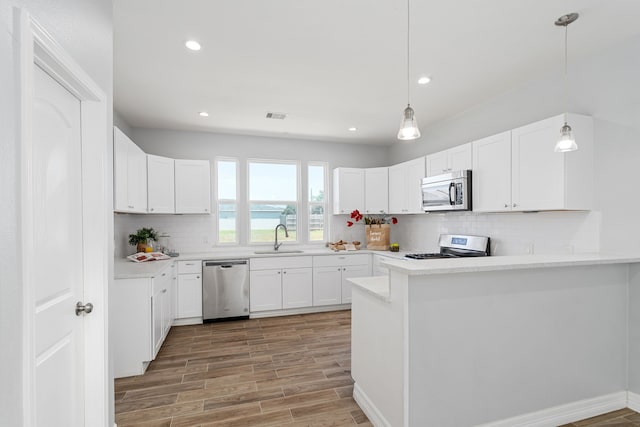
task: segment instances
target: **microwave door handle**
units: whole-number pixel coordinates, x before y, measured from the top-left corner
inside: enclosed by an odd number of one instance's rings
[[[455,204],[456,196],[456,187],[455,183],[451,182],[449,188],[449,201],[452,206]]]

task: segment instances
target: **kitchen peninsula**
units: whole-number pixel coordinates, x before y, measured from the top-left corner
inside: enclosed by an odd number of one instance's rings
[[[430,260],[424,261],[387,259],[383,262],[389,270],[389,277],[353,279],[352,324],[352,375],[355,381],[354,397],[375,426],[431,426],[444,427],[475,426],[555,426],[625,407],[639,410],[640,396],[628,391],[638,378],[638,320],[640,308],[640,256],[608,256],[593,254],[547,256],[539,255]]]

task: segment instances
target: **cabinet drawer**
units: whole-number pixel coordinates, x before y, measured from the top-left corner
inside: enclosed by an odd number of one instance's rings
[[[172,278],[172,274],[171,266],[168,266],[165,268],[152,279],[152,295],[162,291],[167,290],[170,286]]]
[[[370,254],[351,254],[349,255],[337,255],[315,256],[313,258],[313,267],[335,266],[358,265],[368,265],[370,262]]]
[[[279,256],[277,257],[255,258],[251,258],[250,263],[250,270],[265,270],[274,269],[297,268],[301,268],[312,267],[312,256],[297,256],[285,257]]]
[[[178,274],[185,274],[202,273],[202,260],[195,260],[193,261],[178,261]]]

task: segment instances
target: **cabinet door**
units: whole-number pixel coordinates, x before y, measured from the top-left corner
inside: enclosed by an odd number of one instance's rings
[[[114,209],[116,211],[125,212],[129,210],[127,185],[128,179],[127,175],[128,169],[127,165],[128,151],[128,142],[126,137],[122,131],[116,127],[114,127]]]
[[[554,148],[558,138],[559,130],[563,124],[563,116],[558,116],[512,130],[512,206],[514,210],[547,210],[564,208],[565,172],[565,154],[555,152]]]
[[[152,297],[152,305],[151,303],[152,311],[152,332],[153,354],[154,360],[162,344],[163,340],[163,303],[162,305],[163,295],[162,290],[158,290]]]
[[[365,169],[365,204],[364,208],[366,213],[373,214],[380,214],[388,212],[389,206],[388,167],[382,167],[380,168],[371,168]]]
[[[284,309],[303,307],[309,307],[313,305],[312,268],[300,268],[298,269],[284,269],[282,272],[282,301]]]
[[[342,267],[338,266],[333,267],[315,267],[313,270],[313,305],[316,306],[340,304],[342,299],[342,285],[341,281],[342,273]]]
[[[148,213],[174,213],[175,209],[174,172],[174,159],[152,155],[147,155],[147,191]]]
[[[147,185],[146,154],[118,128],[114,126],[114,210],[124,212],[147,213]]]
[[[341,302],[344,304],[351,303],[352,299],[351,294],[351,283],[346,279],[357,277],[367,277],[371,276],[371,269],[369,265],[360,265],[356,266],[348,266],[342,267],[341,294]]]
[[[472,184],[473,210],[480,212],[512,211],[511,200],[511,130],[473,142],[473,168]]]
[[[422,180],[425,176],[425,157],[421,157],[404,163],[405,171],[405,185],[404,190],[406,194],[406,202],[405,213],[423,213],[422,204],[422,190],[421,188]]]
[[[334,214],[350,214],[354,209],[364,210],[364,170],[357,168],[338,168],[334,170],[333,176],[334,182],[333,181]]]
[[[440,152],[434,153],[426,156],[426,176],[432,176],[441,174],[445,173],[449,171],[448,150],[445,150]]]
[[[259,270],[250,272],[250,312],[256,312],[261,311],[282,309],[282,270]]]
[[[472,143],[467,143],[447,150],[448,166],[449,171],[453,171],[464,170],[472,169],[473,164],[472,153]]]
[[[210,164],[209,160],[174,160],[175,168],[175,213],[211,213],[211,187]]]
[[[389,167],[389,213],[396,214],[401,214],[405,213],[407,201],[406,202],[407,192],[404,187],[405,183],[406,173],[402,165],[397,165]]]
[[[184,274],[178,275],[178,318],[202,317],[202,283],[201,274]]]

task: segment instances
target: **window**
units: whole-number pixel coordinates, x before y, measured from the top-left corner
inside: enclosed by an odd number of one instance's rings
[[[325,193],[327,165],[323,163],[309,163],[308,168],[308,207],[309,217],[308,221],[309,227],[309,241],[325,241],[325,233],[326,215],[327,211],[326,207],[327,199]]]
[[[237,224],[237,191],[236,187],[237,179],[237,160],[217,160],[217,199],[218,221],[218,243],[238,243]]]
[[[297,241],[298,183],[298,166],[296,162],[290,162],[260,161],[254,160],[248,162],[249,188],[250,232],[249,242],[253,243],[268,242],[274,242],[274,231],[276,226],[281,223],[286,225],[289,233],[288,239],[280,230],[277,238],[281,241]]]

